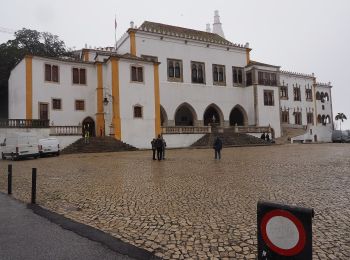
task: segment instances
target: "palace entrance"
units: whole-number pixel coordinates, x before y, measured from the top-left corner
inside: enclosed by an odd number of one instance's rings
[[[233,126],[237,125],[238,126],[244,126],[248,124],[248,122],[247,118],[246,113],[242,107],[237,105],[232,110],[230,114],[230,125]]]
[[[82,123],[82,133],[84,138],[86,132],[89,132],[89,136],[91,137],[95,137],[95,124],[94,120],[90,117],[88,117],[84,119]]]
[[[197,119],[196,114],[193,108],[189,104],[185,103],[181,105],[180,105],[176,111],[175,116],[175,126],[194,126],[194,123]]]
[[[208,106],[204,113],[204,116],[203,121],[205,126],[212,125],[220,126],[222,124],[223,120],[223,116],[221,111],[216,105],[212,104],[213,105]]]

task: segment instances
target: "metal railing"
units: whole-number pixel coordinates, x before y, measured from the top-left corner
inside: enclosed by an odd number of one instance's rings
[[[165,134],[204,134],[211,133],[211,127],[209,126],[169,126],[165,127],[162,127],[162,133]]]
[[[0,119],[0,128],[49,128],[49,120],[31,119]]]
[[[82,134],[82,126],[51,126],[50,129],[50,135],[53,136],[81,136]]]

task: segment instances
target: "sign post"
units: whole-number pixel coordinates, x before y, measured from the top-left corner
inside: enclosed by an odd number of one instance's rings
[[[259,201],[257,206],[258,238],[258,260],[281,260],[285,259],[304,260],[312,260],[312,219],[314,215],[313,209],[303,208],[273,203],[269,202]]]

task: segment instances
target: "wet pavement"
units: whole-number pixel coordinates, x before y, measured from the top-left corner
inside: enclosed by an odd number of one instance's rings
[[[0,189],[5,192],[7,164],[13,163],[13,196],[24,201],[30,202],[31,167],[38,167],[37,201],[40,205],[75,220],[103,230],[122,240],[148,250],[165,259],[255,259],[257,250],[256,231],[256,207],[258,200],[266,200],[305,207],[314,208],[315,214],[313,221],[313,243],[314,259],[350,259],[350,145],[346,144],[304,144],[276,146],[229,148],[223,150],[221,161],[215,160],[213,150],[203,149],[167,150],[167,159],[160,162],[151,160],[151,151],[96,154],[68,155],[57,157],[13,162],[0,160]]]

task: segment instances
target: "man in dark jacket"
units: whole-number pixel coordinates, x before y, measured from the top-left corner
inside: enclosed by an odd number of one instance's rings
[[[162,149],[163,151],[163,141],[160,135],[158,135],[158,137],[155,142],[155,146],[157,151],[157,158],[159,161],[162,160],[163,155],[162,151],[163,153]]]
[[[218,136],[215,140],[214,145],[214,147],[213,147],[215,151],[215,159],[221,159],[221,155],[222,143],[221,139]]]
[[[153,155],[153,160],[156,160],[156,140],[154,137],[153,140],[151,142],[152,149]]]

